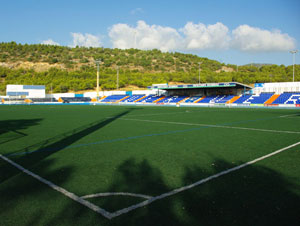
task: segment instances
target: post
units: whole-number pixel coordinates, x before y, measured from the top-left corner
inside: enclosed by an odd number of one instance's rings
[[[97,95],[97,101],[99,101],[99,71],[101,60],[95,60],[95,62],[97,66],[97,91],[96,89]]]
[[[52,82],[51,85],[51,94],[50,99],[51,97],[51,103],[52,101],[53,95],[52,86]]]
[[[293,81],[294,83],[294,78],[295,64],[295,54],[293,54]]]
[[[299,51],[297,50],[293,50],[289,52],[293,54],[293,81],[294,83],[294,78],[295,74],[294,76],[295,70],[295,54]]]
[[[117,66],[117,90],[119,90],[119,66]]]
[[[136,38],[137,34],[137,32],[135,29],[134,34],[134,49],[137,49],[137,36]]]
[[[203,62],[198,62],[199,66],[199,85],[200,83],[200,66],[202,63]]]

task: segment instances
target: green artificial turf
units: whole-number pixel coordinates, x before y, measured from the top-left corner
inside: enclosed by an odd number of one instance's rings
[[[203,108],[188,108],[136,106],[82,106],[72,105],[56,106],[47,105],[43,106],[0,106],[0,153],[29,170],[59,186],[79,196],[110,192],[127,192],[152,196],[156,196],[195,182],[225,170],[255,159],[300,141],[300,111],[296,109]],[[0,225],[195,225],[296,225],[299,219],[300,199],[300,169],[299,165],[300,153],[300,145],[279,154],[186,191],[154,202],[146,206],[109,220],[59,193],[33,178],[21,172],[13,166],[0,159]],[[92,203],[111,212],[142,202],[144,198],[124,196],[110,196],[86,199]]]

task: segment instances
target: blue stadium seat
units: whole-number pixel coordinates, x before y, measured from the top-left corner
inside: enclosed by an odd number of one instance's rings
[[[241,104],[248,100],[252,95],[244,95],[240,97],[240,98],[233,102],[233,103],[237,104]]]
[[[274,92],[270,92],[272,93],[262,93],[259,95],[258,96],[254,95],[244,95],[240,97],[240,98],[233,102],[233,103],[238,104],[248,103],[249,104],[263,104],[269,99],[273,96]]]
[[[112,96],[108,96],[102,100],[100,101],[103,102],[117,102],[126,97],[128,95],[110,95]]]
[[[213,101],[219,97],[220,96],[208,96],[206,97],[197,103],[210,103],[215,102]]]
[[[134,102],[139,99],[145,96],[146,95],[141,94],[143,95],[133,95],[121,101],[122,102],[129,103],[127,102],[131,103],[129,102]]]
[[[184,104],[185,103],[193,103],[202,97],[198,96],[194,96],[192,97],[188,98],[190,99],[185,100]]]
[[[262,92],[263,93],[259,93],[261,94],[257,96],[253,95],[246,101],[244,101],[244,103],[257,104],[263,104],[269,99],[273,96],[274,92],[270,93],[266,93]]]
[[[229,95],[227,96],[226,94],[225,96],[221,96],[223,97],[217,99],[216,101],[215,99],[215,103],[225,103],[230,100],[235,96],[233,95]]]
[[[188,96],[170,96],[168,97],[167,97],[157,102],[158,103],[177,103],[186,98]]]
[[[147,103],[152,103],[157,100],[165,96],[150,95],[149,96],[139,101],[136,102]]]
[[[300,100],[299,97],[300,99],[300,92],[285,92],[281,94],[272,104],[299,104]]]

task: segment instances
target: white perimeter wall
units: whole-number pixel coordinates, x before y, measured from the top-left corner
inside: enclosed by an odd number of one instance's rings
[[[100,97],[114,95],[125,95],[126,93],[126,91],[100,91],[99,94]],[[136,90],[132,91],[133,96],[134,95],[142,95],[142,94],[146,95],[150,95],[157,94],[157,90]],[[53,97],[57,99],[60,97],[75,97],[75,93],[57,93],[53,94],[47,94],[46,97]],[[87,92],[82,95],[85,97],[96,98],[97,94],[97,92]]]
[[[261,83],[262,87],[256,87],[253,89],[253,93],[255,94],[259,94],[262,92],[275,92],[276,94],[280,94],[284,92],[300,92],[300,82],[283,82],[281,83]]]
[[[100,91],[99,94],[99,96],[103,96],[118,95],[125,95],[126,93],[126,91]],[[152,90],[136,90],[131,92],[133,93],[131,94],[136,95],[143,95],[141,94],[147,95],[156,94],[156,92]],[[96,92],[86,92],[85,94],[84,92],[84,97],[87,97],[94,98],[98,95],[97,94]]]
[[[73,93],[56,93],[52,94],[47,94],[47,97],[53,97],[57,99],[59,99],[61,97],[75,97],[75,94]]]

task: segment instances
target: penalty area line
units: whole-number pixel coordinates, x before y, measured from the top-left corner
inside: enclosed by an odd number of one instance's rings
[[[132,206],[119,210],[115,212],[111,213],[111,218],[116,217],[129,212],[138,208],[143,207],[150,204],[155,201],[163,199],[167,197],[172,196],[176,194],[193,188],[200,185],[217,178],[230,173],[236,171],[265,159],[280,153],[284,151],[299,145],[300,143],[300,142],[298,142],[278,150],[271,153],[255,159],[235,167],[222,171],[221,172],[208,177],[191,184],[186,186],[181,187],[154,197]]]
[[[300,114],[288,114],[290,115],[286,115],[278,116],[281,118],[289,117],[300,116]]]
[[[175,122],[164,121],[150,120],[138,119],[120,118],[120,120],[124,120],[137,121],[153,123],[161,123],[179,125],[185,125],[198,126],[205,127],[218,128],[233,129],[244,130],[255,131],[264,132],[281,133],[296,134],[300,134],[300,131],[293,131],[279,130],[261,129],[257,128],[241,127],[230,126],[222,125],[204,124],[193,123]]]
[[[146,199],[150,199],[153,197],[151,196],[140,194],[124,192],[108,192],[106,193],[99,193],[93,194],[82,196],[80,197],[84,199],[91,198],[101,197],[112,196],[128,196],[142,198]]]

